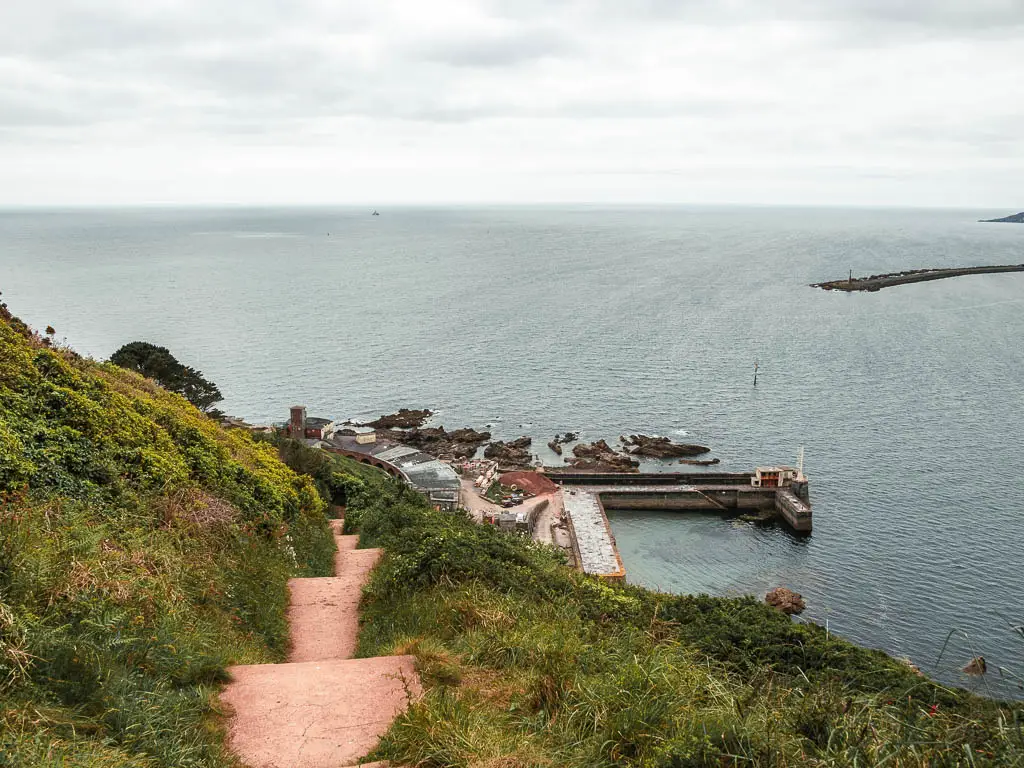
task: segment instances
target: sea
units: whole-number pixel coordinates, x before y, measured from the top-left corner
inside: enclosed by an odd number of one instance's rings
[[[577,431],[586,441],[640,432],[708,445],[726,472],[794,461],[802,446],[815,515],[810,537],[711,514],[612,511],[610,520],[631,581],[668,592],[759,596],[781,584],[802,593],[808,604],[803,617],[855,642],[907,658],[940,681],[1000,698],[1024,695],[1024,274],[978,275],[854,294],[825,292],[809,283],[914,268],[1024,262],[1024,226],[977,222],[1009,211],[679,206],[663,207],[510,207],[364,208],[157,208],[0,211],[0,291],[13,312],[36,327],[54,326],[57,339],[100,360],[133,339],[158,343],[217,383],[224,395],[223,411],[259,423],[283,422],[292,404],[305,404],[310,415],[359,420],[411,406],[435,409],[435,425],[489,427],[497,438],[533,437],[537,456],[555,462],[545,443],[558,432]],[[989,674],[970,679],[960,669],[978,654],[986,658]],[[644,470],[677,471],[680,465],[649,461]]]

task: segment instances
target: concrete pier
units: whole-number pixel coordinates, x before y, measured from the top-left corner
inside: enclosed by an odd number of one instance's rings
[[[570,529],[574,555],[577,563],[583,572],[614,581],[624,580],[625,569],[615,543],[599,492],[588,488],[563,489],[563,506]]]
[[[546,476],[562,486],[563,503],[573,542],[573,552],[581,571],[610,580],[625,580],[625,571],[604,509],[629,510],[730,511],[754,511],[776,517],[798,532],[811,532],[812,517],[807,480],[803,477],[780,486],[759,486],[754,484],[755,473],[674,473],[652,474],[588,473],[548,471]]]

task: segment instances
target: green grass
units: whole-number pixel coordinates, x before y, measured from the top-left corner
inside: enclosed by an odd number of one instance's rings
[[[396,721],[373,757],[418,766],[829,766],[1024,766],[1024,712],[1021,705],[992,702],[930,682],[883,653],[859,648],[813,625],[796,622],[754,600],[676,596],[598,582],[564,567],[557,552],[452,515],[436,512],[399,486],[383,485],[354,506],[363,544],[386,547],[387,555],[374,573],[364,597],[359,655],[414,653],[426,690],[424,698]]]
[[[230,664],[280,661],[288,648],[287,581],[291,576],[331,574],[334,546],[326,518],[326,504],[312,478],[298,475],[280,462],[275,446],[254,442],[246,433],[225,431],[184,400],[127,371],[51,347],[0,307],[0,766],[197,767],[235,765],[224,749],[216,696]],[[338,484],[359,482],[338,474]]]

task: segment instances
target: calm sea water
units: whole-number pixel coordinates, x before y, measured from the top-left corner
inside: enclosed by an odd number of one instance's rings
[[[837,295],[807,287],[813,281],[917,267],[1024,262],[1024,227],[975,223],[990,211],[675,208],[385,209],[379,217],[351,209],[0,211],[0,289],[13,310],[38,328],[50,324],[78,350],[102,358],[132,339],[158,342],[217,382],[226,396],[224,410],[254,420],[284,420],[289,404],[305,403],[313,416],[366,417],[407,405],[434,407],[447,427],[492,425],[501,438],[530,434],[541,444],[565,429],[612,441],[625,432],[657,433],[709,444],[727,471],[792,460],[805,445],[816,527],[809,539],[703,514],[614,513],[613,525],[631,580],[668,591],[755,595],[782,583],[805,594],[806,616],[857,642],[905,656],[941,679],[1000,695],[1023,695],[1009,673],[1024,676],[1024,639],[1010,629],[1024,619],[1024,274],[979,276],[895,288],[875,294]],[[970,682],[957,670],[978,653],[1009,672]],[[755,359],[761,370],[756,390],[751,379]]]

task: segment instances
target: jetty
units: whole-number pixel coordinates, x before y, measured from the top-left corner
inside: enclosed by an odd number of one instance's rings
[[[887,287],[971,275],[1016,272],[1024,272],[1024,264],[1004,265],[946,268],[922,269],[857,278],[851,276],[847,279],[811,284],[811,287],[817,287],[825,290],[850,292],[859,291],[875,292]]]
[[[800,468],[787,467],[759,467],[754,472],[740,473],[695,472],[685,473],[599,473],[547,470],[545,476],[561,486],[565,517],[570,529],[574,559],[581,571],[613,581],[623,581],[626,573],[605,510],[646,510],[699,511],[725,513],[753,512],[763,519],[777,519],[798,533],[809,533],[812,529],[812,512],[809,496],[809,483]]]

